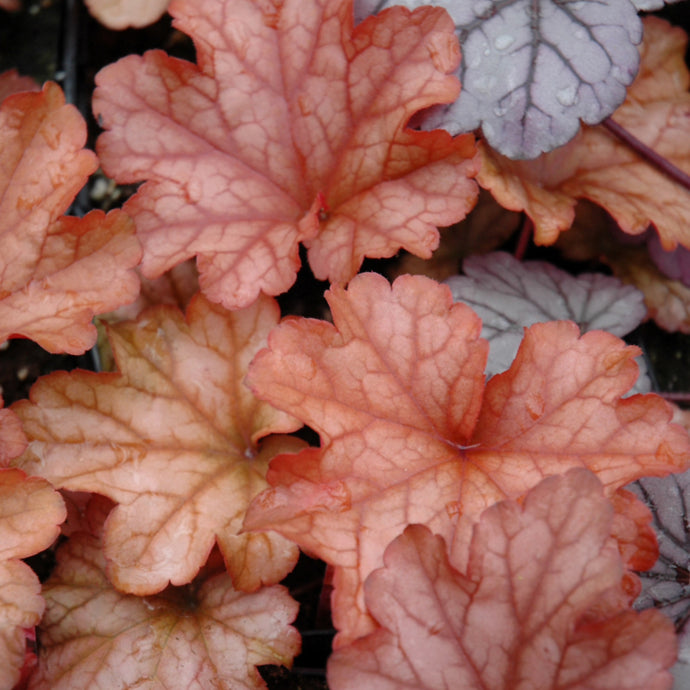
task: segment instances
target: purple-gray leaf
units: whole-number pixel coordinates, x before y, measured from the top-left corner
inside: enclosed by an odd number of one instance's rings
[[[632,286],[623,285],[618,279],[600,274],[585,274],[575,277],[548,263],[537,261],[521,262],[505,252],[496,252],[485,255],[468,257],[463,264],[464,275],[448,278],[445,282],[451,289],[454,300],[468,304],[482,319],[482,336],[491,342],[487,371],[491,375],[506,370],[512,362],[522,339],[524,327],[537,323],[555,320],[574,320],[583,332],[595,329],[605,330],[620,337],[634,329],[647,314],[642,293]],[[652,387],[646,376],[641,375],[634,392],[646,392]]]
[[[581,120],[588,124],[600,123],[625,100],[626,88],[636,75],[639,64],[638,44],[642,36],[642,28],[635,5],[629,0],[435,0],[428,2],[421,0],[358,0],[357,18],[398,3],[413,8],[426,4],[445,7],[455,22],[463,56],[458,73],[462,86],[460,97],[454,104],[430,109],[422,123],[424,129],[443,127],[453,134],[481,128],[488,143],[500,153],[514,159],[533,158],[565,143],[577,133]]]
[[[674,690],[690,690],[690,471],[662,478],[644,478],[626,487],[644,501],[652,512],[654,529],[657,535],[660,556],[651,570],[639,573],[643,590],[633,606],[639,610],[657,606],[673,620],[678,633],[679,651],[678,661],[672,672],[675,677]]]
[[[665,251],[662,246],[658,235],[654,231],[648,241],[648,249],[650,256],[656,265],[668,278],[682,282],[685,286],[690,286],[690,250],[680,245],[674,250],[670,251]]]

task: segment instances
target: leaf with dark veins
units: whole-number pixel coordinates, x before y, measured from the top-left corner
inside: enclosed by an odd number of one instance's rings
[[[398,3],[413,8],[426,4],[441,6],[448,10],[455,23],[464,56],[456,73],[462,84],[461,95],[452,105],[432,108],[424,120],[423,129],[442,127],[455,134],[481,128],[488,143],[505,156],[516,159],[530,159],[566,143],[577,133],[581,121],[596,125],[610,115],[625,100],[626,88],[638,72],[639,58],[636,46],[643,36],[635,5],[629,0],[436,0],[429,3],[424,0],[386,0],[378,2],[359,0],[357,17]]]
[[[660,555],[654,567],[648,571],[639,573],[642,584],[642,592],[635,603],[636,609],[658,608],[673,620],[678,636],[679,648],[678,661],[673,670],[676,679],[687,678],[690,672],[690,471],[662,478],[644,478],[627,487],[646,503],[653,515],[653,524],[657,537]],[[682,690],[688,687],[687,683],[674,685],[677,690]]]
[[[575,277],[547,262],[535,261],[521,262],[505,252],[495,252],[486,255],[469,257],[463,264],[464,275],[452,276],[445,281],[452,291],[454,300],[463,302],[471,307],[482,319],[482,336],[491,343],[487,369],[491,374],[506,370],[512,363],[524,334],[524,328],[537,323],[559,320],[573,320],[583,332],[598,329],[605,330],[621,338],[638,326],[646,315],[643,294],[632,286],[622,284],[618,279],[600,274],[585,274]],[[635,392],[650,392],[651,386],[647,378],[644,389]]]

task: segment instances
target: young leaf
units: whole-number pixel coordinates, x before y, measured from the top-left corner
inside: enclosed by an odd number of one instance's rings
[[[507,2],[495,0],[436,0],[430,4],[445,7],[453,18],[463,54],[457,73],[463,86],[460,96],[451,106],[435,107],[424,120],[424,127],[443,127],[454,134],[471,131],[481,126],[485,138],[494,149],[513,159],[533,158],[566,143],[577,133],[581,122],[597,124],[613,113],[625,98],[626,88],[632,81],[638,69],[639,57],[636,47],[642,36],[641,25],[635,8],[629,0],[583,1],[563,3],[553,0],[512,0]],[[424,0],[382,0],[362,3],[377,9],[397,4],[415,7],[425,4]]]
[[[237,592],[226,574],[207,574],[187,587],[167,589],[159,595],[143,598],[122,594],[114,589],[105,575],[106,565],[100,540],[97,536],[83,532],[73,535],[58,551],[56,569],[44,586],[46,611],[41,627],[39,666],[31,681],[31,689],[69,690],[82,686],[86,677],[93,688],[129,688],[140,687],[182,690],[193,688],[266,688],[255,666],[263,664],[282,664],[290,667],[300,647],[299,633],[288,624],[294,620],[298,607],[282,586],[270,586],[250,594]]]
[[[102,24],[110,29],[119,30],[131,27],[138,28],[150,25],[155,22],[165,13],[170,0],[84,0],[91,15]]]
[[[478,180],[506,208],[525,211],[534,223],[537,244],[551,244],[572,225],[577,198],[590,199],[607,210],[626,234],[641,234],[652,222],[656,226],[664,249],[673,249],[679,242],[690,247],[690,230],[686,219],[690,216],[690,193],[640,157],[603,127],[582,128],[575,139],[562,148],[529,162],[511,161],[482,145],[480,149],[483,161]],[[640,73],[630,88],[625,102],[615,113],[613,119],[645,144],[686,172],[690,172],[690,139],[686,114],[690,105],[690,74],[684,61],[687,37],[683,31],[654,16],[644,19],[644,39],[641,49]]]
[[[458,81],[447,73],[457,66],[459,54],[451,20],[441,9],[424,7],[413,13],[398,7],[353,29],[352,0],[287,0],[277,5],[246,0],[178,0],[169,7],[176,27],[195,40],[199,66],[171,58],[159,51],[125,58],[98,73],[93,109],[106,130],[96,146],[106,172],[120,182],[147,181],[124,207],[136,219],[138,235],[144,246],[143,273],[151,279],[196,254],[203,293],[232,309],[249,305],[259,293],[280,294],[292,285],[299,265],[298,242],[304,242],[314,274],[321,279],[348,281],[358,270],[364,257],[386,257],[403,248],[427,259],[438,244],[437,227],[461,220],[476,201],[474,139],[470,136],[453,139],[445,132],[417,132],[405,128],[412,114],[435,103],[452,101],[458,94]]]
[[[620,337],[637,327],[646,314],[642,293],[631,286],[625,286],[615,278],[599,274],[583,274],[575,277],[546,262],[533,261],[521,262],[505,252],[496,252],[487,255],[469,257],[463,263],[463,276],[453,276],[445,281],[452,291],[454,300],[463,302],[472,308],[482,320],[482,335],[492,344],[487,367],[489,373],[504,371],[511,365],[522,339],[524,327],[537,323],[555,320],[571,320],[577,323],[582,332],[600,328]]]
[[[3,250],[0,260],[0,343],[16,334],[33,339],[48,351],[81,354],[96,342],[96,328],[90,323],[94,314],[111,310],[133,300],[139,289],[138,279],[132,270],[142,256],[132,223],[122,211],[114,211],[107,215],[95,210],[83,218],[61,217],[97,165],[95,154],[83,148],[86,138],[86,124],[76,108],[66,104],[62,92],[56,84],[48,83],[40,93],[18,93],[7,98],[0,107],[0,234]]]
[[[104,539],[109,578],[121,590],[142,595],[159,592],[169,583],[183,585],[193,580],[217,540],[237,588],[250,590],[279,581],[295,565],[298,547],[277,534],[239,534],[248,502],[266,486],[265,473],[270,458],[278,452],[291,452],[304,444],[289,436],[276,436],[259,443],[268,434],[295,430],[301,423],[257,399],[242,384],[248,364],[280,317],[278,307],[269,297],[242,311],[230,313],[198,296],[187,309],[187,319],[176,307],[160,306],[144,311],[137,321],[113,325],[108,331],[119,373],[58,372],[41,379],[31,390],[31,401],[19,401],[13,408],[21,418],[31,444],[17,464],[50,480],[56,487],[103,494],[119,504],[107,520]]]
[[[670,424],[671,408],[657,396],[649,395],[621,399],[637,379],[636,349],[605,332],[592,331],[580,337],[577,325],[566,321],[537,324],[528,329],[512,367],[483,385],[487,343],[479,338],[480,320],[465,304],[453,304],[449,289],[421,276],[403,276],[390,285],[376,274],[362,274],[352,280],[347,290],[335,286],[327,293],[334,324],[304,319],[285,320],[269,337],[269,348],[259,353],[249,369],[248,382],[258,397],[294,414],[320,434],[323,447],[273,459],[268,477],[273,488],[258,497],[247,513],[246,529],[274,528],[336,567],[333,615],[342,642],[370,632],[372,624],[365,611],[361,587],[368,574],[379,565],[386,545],[410,523],[423,523],[448,540],[460,566],[467,552],[471,527],[480,512],[498,500],[522,495],[546,476],[584,465],[599,475],[609,494],[636,477],[684,469],[690,458],[690,442],[683,428]]]
[[[334,652],[328,664],[329,685],[335,690],[364,687],[376,690],[410,687],[438,690],[532,687],[540,690],[609,688],[647,690],[669,688],[669,669],[676,655],[673,629],[658,612],[637,613],[610,604],[610,593],[619,586],[622,571],[620,559],[610,535],[612,510],[594,476],[583,470],[572,470],[564,477],[548,477],[528,493],[522,506],[515,501],[503,501],[484,511],[473,533],[467,574],[458,571],[448,559],[443,539],[419,524],[410,527],[385,550],[385,567],[370,574],[365,585],[367,605],[381,627],[370,635]],[[593,614],[604,600],[604,610]]]

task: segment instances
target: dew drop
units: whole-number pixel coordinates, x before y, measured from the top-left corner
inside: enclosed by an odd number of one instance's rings
[[[564,106],[570,106],[574,105],[577,101],[577,91],[575,85],[570,86],[560,90],[556,93],[556,97],[559,103]]]
[[[508,34],[504,34],[497,37],[494,42],[496,49],[501,51],[505,50],[509,47],[514,43],[515,39],[514,37]]]

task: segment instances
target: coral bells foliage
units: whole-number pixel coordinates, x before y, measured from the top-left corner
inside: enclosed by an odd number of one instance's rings
[[[637,349],[604,330],[581,333],[573,321],[534,322],[522,332],[519,348],[491,379],[485,376],[489,348],[480,319],[467,304],[453,303],[450,289],[425,276],[357,274],[365,258],[390,257],[402,249],[427,259],[439,242],[438,227],[461,220],[477,200],[477,175],[496,197],[534,217],[538,241],[552,241],[568,224],[575,197],[599,199],[629,233],[657,220],[664,246],[685,241],[675,217],[684,207],[680,187],[660,183],[596,128],[585,129],[565,148],[528,163],[508,161],[467,135],[408,128],[419,112],[457,99],[460,52],[452,19],[441,7],[391,7],[355,26],[352,0],[172,0],[174,26],[194,39],[197,63],[172,58],[160,51],[127,57],[99,72],[92,108],[105,129],[96,146],[104,170],[121,183],[142,183],[122,210],[74,218],[63,215],[99,160],[84,148],[86,124],[54,83],[37,90],[13,72],[1,79],[0,152],[0,338],[29,337],[52,352],[82,353],[96,341],[93,315],[125,307],[131,320],[107,317],[114,372],[56,372],[38,380],[27,399],[0,411],[0,688],[264,688],[257,665],[291,665],[300,648],[295,603],[280,582],[294,566],[301,548],[333,566],[332,616],[338,632],[328,674],[332,687],[400,688],[668,688],[677,645],[671,624],[658,612],[635,612],[630,605],[641,588],[635,571],[651,569],[658,554],[649,509],[623,486],[638,478],[684,471],[690,464],[690,439],[658,395],[628,395],[638,376]],[[655,115],[640,137],[658,129],[661,149],[672,140],[681,167],[690,141],[679,114],[687,105],[687,73],[679,65],[682,37],[658,21],[646,21],[641,74],[616,117],[634,129],[637,109]],[[332,321],[292,317],[282,320],[274,298],[295,282],[301,242],[314,275],[334,283],[326,294]],[[146,296],[185,294],[186,309],[155,303],[138,313],[136,265],[151,280],[196,256],[201,292],[190,291],[190,264],[166,274],[167,288],[147,286]],[[67,512],[60,490],[71,512],[44,587],[21,560],[52,544]],[[646,194],[628,223],[618,189],[623,170]],[[539,175],[559,156],[571,162],[541,187]],[[321,436],[318,448],[293,435],[304,424]],[[648,203],[650,195],[671,210],[667,224]],[[614,294],[613,279],[595,283],[598,297]],[[618,300],[601,298],[604,324]],[[26,645],[38,624],[38,657]],[[587,172],[579,163],[588,146],[593,168]]]
[[[51,352],[83,353],[96,342],[96,328],[90,323],[94,314],[113,309],[136,298],[139,280],[131,269],[140,261],[141,252],[131,220],[118,209],[107,215],[95,210],[80,219],[62,216],[98,163],[94,153],[85,150],[86,124],[74,106],[67,105],[58,85],[48,83],[40,93],[18,93],[6,99],[0,109],[0,234],[3,250],[0,254],[0,343],[15,335],[29,337]],[[12,88],[21,88],[12,78]]]
[[[297,429],[299,422],[256,398],[242,384],[249,361],[265,342],[266,334],[278,322],[278,308],[271,298],[264,297],[245,310],[230,313],[199,295],[189,306],[186,319],[177,308],[158,306],[145,311],[138,320],[113,326],[108,331],[119,373],[59,372],[42,378],[31,390],[31,401],[20,401],[14,406],[32,440],[20,463],[23,469],[48,478],[57,488],[100,493],[119,503],[107,523],[103,536],[110,580],[121,590],[141,595],[160,592],[169,582],[177,586],[192,581],[217,540],[238,588],[249,590],[277,582],[294,566],[298,550],[292,542],[275,534],[239,534],[247,505],[266,485],[265,472],[272,455],[301,447],[299,440],[278,433]],[[272,432],[274,436],[264,443],[259,440]]]
[[[45,608],[38,579],[29,566],[19,560],[37,553],[50,546],[59,533],[59,525],[64,521],[66,514],[63,500],[47,481],[38,477],[28,477],[20,470],[6,466],[25,449],[27,442],[17,417],[11,410],[0,409],[0,688],[12,688],[19,680],[23,670],[28,672],[35,658],[31,653],[27,653],[26,637],[39,622]]]
[[[298,242],[307,245],[310,266],[318,278],[347,282],[356,273],[365,257],[388,257],[402,248],[427,259],[438,244],[438,227],[462,220],[476,200],[474,144],[470,135],[453,139],[445,131],[417,132],[404,128],[414,113],[435,103],[454,101],[460,91],[458,81],[450,74],[460,59],[451,19],[442,9],[425,7],[413,13],[397,7],[354,28],[351,0],[291,0],[278,4],[251,0],[172,2],[174,25],[195,39],[198,65],[168,57],[158,50],[126,58],[98,73],[93,108],[106,130],[96,147],[105,171],[120,182],[146,182],[124,208],[135,220],[144,249],[143,274],[152,278],[190,257],[197,256],[202,290],[209,298],[231,308],[246,306],[262,291],[273,296],[290,288],[299,267]]]
[[[654,394],[621,399],[635,383],[639,370],[633,360],[639,350],[600,330],[580,335],[576,324],[562,320],[529,327],[511,369],[484,382],[488,343],[479,337],[481,321],[467,306],[453,303],[449,289],[421,276],[402,276],[391,285],[377,274],[360,274],[345,288],[333,287],[327,294],[334,324],[306,319],[288,319],[269,336],[269,349],[259,353],[251,365],[248,382],[258,396],[293,413],[321,435],[322,446],[274,459],[267,478],[274,488],[260,496],[251,507],[245,525],[275,529],[335,566],[333,613],[341,644],[371,631],[374,625],[364,601],[363,585],[368,575],[381,564],[385,547],[410,524],[423,523],[446,540],[454,563],[465,568],[473,524],[482,511],[497,501],[521,496],[545,477],[582,466],[596,473],[609,496],[635,478],[683,470],[689,463],[687,433],[671,422],[671,408]]]
[[[419,524],[409,527],[385,549],[384,566],[369,577],[364,590],[368,607],[381,625],[375,632],[335,652],[329,663],[329,678],[332,689],[408,687],[432,690],[460,688],[612,688],[610,678],[617,678],[615,687],[643,690],[668,686],[667,668],[674,658],[674,635],[672,623],[656,610],[636,615],[620,595],[621,565],[615,542],[610,537],[613,509],[593,474],[577,468],[563,476],[547,478],[528,492],[522,504],[503,500],[484,511],[472,537],[466,574],[457,570],[448,558],[443,540]]]

